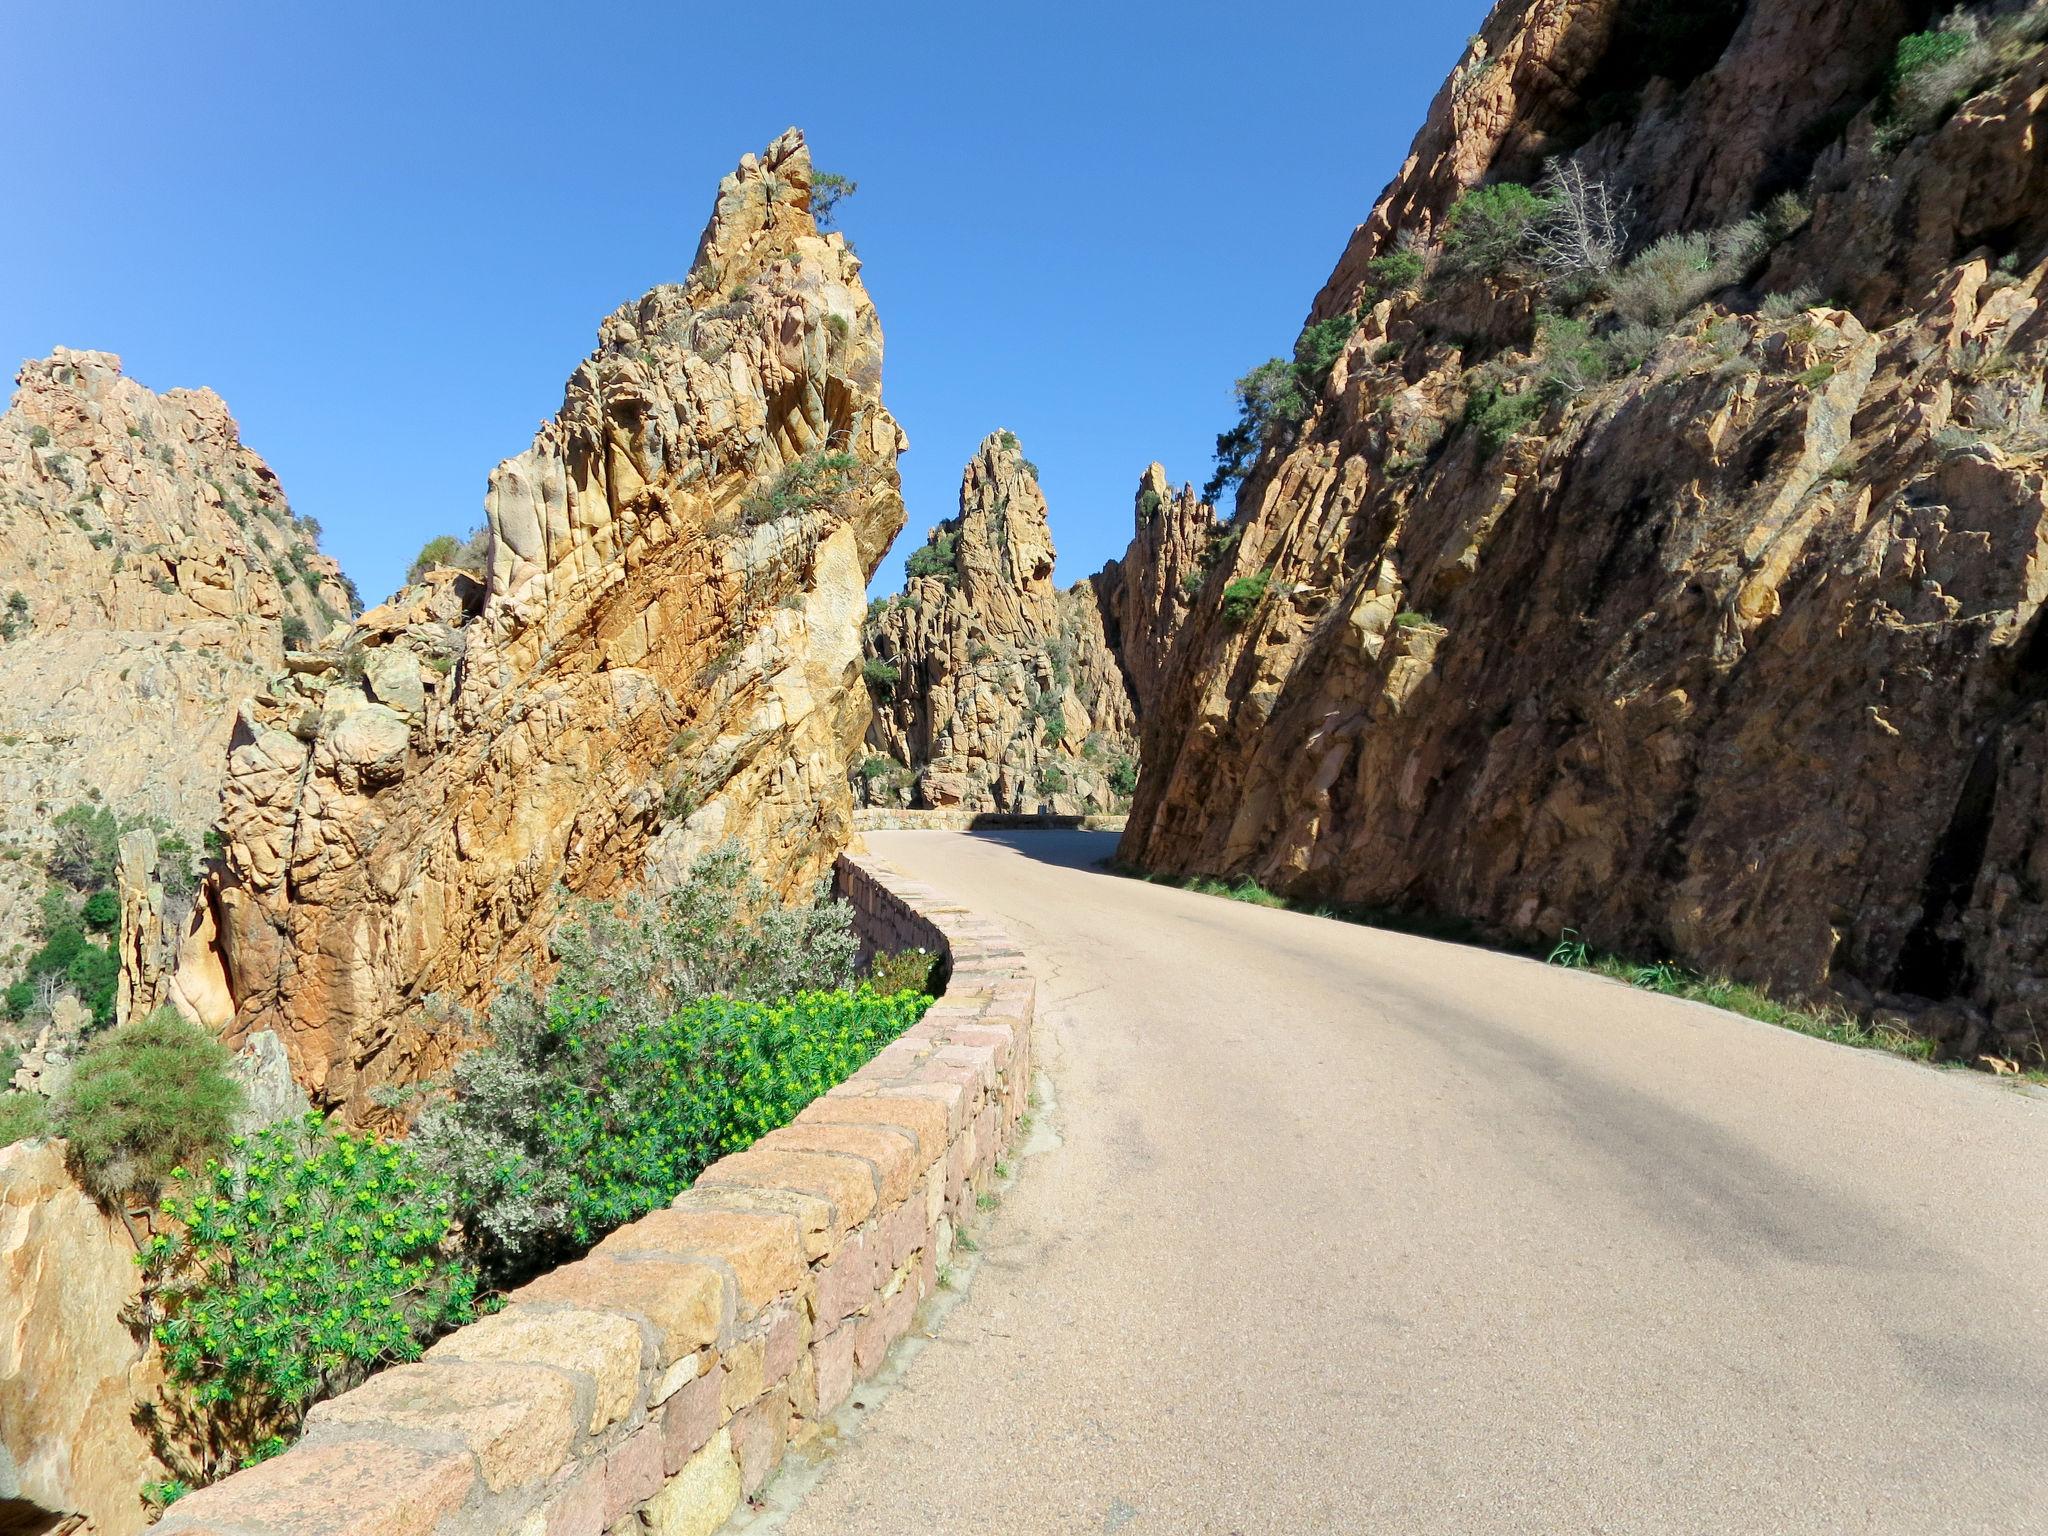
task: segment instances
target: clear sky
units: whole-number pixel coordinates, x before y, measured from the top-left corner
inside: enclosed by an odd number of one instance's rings
[[[921,531],[954,510],[961,465],[984,434],[1008,426],[1041,468],[1065,584],[1123,552],[1137,476],[1156,457],[1176,480],[1203,480],[1234,376],[1290,345],[1311,300],[1405,148],[1486,5],[1264,0],[1263,4],[745,5],[348,0],[75,0],[9,7],[0,60],[0,136],[9,147],[0,266],[0,363],[67,346],[113,350],[148,387],[213,386],[371,602],[391,591],[424,538],[479,523],[489,468],[526,445],[611,308],[686,272],[720,176],[791,123],[806,129],[817,165],[860,181],[839,222],[858,245],[887,339],[884,397],[912,439],[902,465],[911,521],[875,583],[891,592]]]

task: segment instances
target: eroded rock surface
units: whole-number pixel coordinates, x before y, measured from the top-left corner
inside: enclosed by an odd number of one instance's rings
[[[1154,462],[1141,479],[1134,506],[1135,535],[1125,555],[1092,578],[1110,647],[1121,663],[1136,713],[1141,721],[1159,697],[1172,645],[1187,617],[1209,569],[1219,535],[1214,510],[1187,484],[1174,491],[1163,466]]]
[[[869,720],[860,667],[864,585],[904,519],[894,462],[906,439],[881,402],[882,333],[852,250],[812,221],[810,155],[793,129],[724,180],[690,276],[614,311],[533,445],[490,477],[486,574],[437,571],[369,613],[244,708],[236,726],[224,801],[225,873],[213,883],[170,990],[176,1003],[234,1039],[274,1029],[315,1103],[371,1117],[370,1089],[437,1071],[459,1043],[426,1015],[429,997],[472,1010],[523,967],[543,968],[561,893],[604,897],[630,882],[676,879],[700,849],[737,836],[777,887],[792,893],[821,877],[851,834],[848,774]]]
[[[154,1349],[122,1320],[140,1294],[134,1246],[118,1220],[104,1213],[68,1176],[58,1142],[38,1141],[0,1147],[0,1522],[14,1530],[66,1529],[68,1520],[83,1516],[82,1529],[98,1536],[129,1536],[150,1522],[140,1494],[144,1483],[167,1475],[133,1418],[135,1406],[153,1393],[162,1378]]]
[[[1925,12],[1828,0],[1761,0],[1686,11],[1597,0],[1497,7],[1309,317],[1359,317],[1298,439],[1269,448],[1241,490],[1231,552],[1203,589],[1146,724],[1146,773],[1123,847],[1126,858],[1168,871],[1250,875],[1295,895],[1457,913],[1525,941],[1575,929],[1598,948],[1673,957],[1792,992],[1905,1010],[1956,1052],[2041,1060],[2048,1021],[2048,616],[2048,441],[2041,418],[2048,242],[2048,64],[2038,44],[2013,46],[1979,92],[1929,132],[1886,127],[1883,79],[1899,39]],[[1369,265],[1406,238],[1428,249],[1460,189],[1490,176],[1530,180],[1558,152],[1635,197],[1634,250],[1667,233],[1726,226],[1790,190],[1806,204],[1743,278],[1657,332],[1616,379],[1559,385],[1535,316],[1560,301],[1527,277],[1395,282]],[[1554,378],[1494,447],[1461,417],[1479,392],[1533,389]],[[1267,582],[1234,624],[1225,589]],[[1675,27],[1684,47],[1659,53],[1651,24]]]
[[[1093,581],[1058,590],[1045,497],[1015,435],[1002,430],[985,439],[963,472],[959,514],[930,531],[903,593],[874,608],[866,629],[868,675],[875,702],[868,757],[857,780],[868,803],[985,811],[1104,812],[1122,808],[1135,780],[1137,715],[1123,668],[1108,636],[1103,595]]]
[[[125,375],[113,354],[61,349],[22,366],[10,408],[0,418],[0,848],[0,979],[10,980],[31,938],[55,816],[73,806],[97,800],[124,821],[152,821],[196,852],[216,816],[235,707],[280,671],[287,647],[322,635],[353,612],[353,594],[334,561],[318,552],[314,525],[294,517],[273,471],[244,445],[225,403],[209,389],[153,392]]]

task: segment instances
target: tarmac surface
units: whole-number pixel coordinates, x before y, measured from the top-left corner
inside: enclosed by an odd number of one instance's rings
[[[1931,1070],[1529,960],[1136,882],[1099,870],[1113,833],[870,833],[874,852],[1008,926],[1041,982],[1036,1064],[1049,1090],[1036,1141],[983,1230],[969,1289],[773,1523],[790,1536],[1122,1532],[1129,1536],[1280,1536],[1284,1533],[2043,1533],[2048,1517],[2048,1095],[1972,1072]]]

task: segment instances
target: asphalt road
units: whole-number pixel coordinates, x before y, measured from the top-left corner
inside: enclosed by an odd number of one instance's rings
[[[894,1536],[898,1533],[1318,1533],[1922,1533],[2048,1531],[2048,1095],[1806,1039],[1716,1011],[1515,958],[1118,879],[1091,867],[1114,846],[1107,834],[870,834],[874,851],[1008,925],[1041,979],[1040,1066],[1050,1077],[1057,1145],[1028,1159],[990,1222],[969,1294],[832,1456],[784,1528],[792,1536]]]

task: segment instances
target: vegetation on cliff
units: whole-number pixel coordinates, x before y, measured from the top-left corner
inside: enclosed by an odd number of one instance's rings
[[[508,985],[489,1019],[489,1043],[463,1056],[448,1082],[414,1089],[433,1096],[417,1136],[401,1143],[349,1131],[314,1114],[238,1131],[246,1100],[223,1046],[167,1009],[102,1036],[84,1053],[51,1116],[33,1095],[0,1096],[0,1141],[55,1131],[80,1182],[126,1221],[133,1205],[152,1206],[153,1236],[138,1240],[145,1279],[141,1314],[161,1348],[171,1387],[147,1413],[157,1453],[175,1476],[155,1490],[160,1501],[284,1449],[312,1406],[395,1362],[413,1359],[439,1334],[474,1317],[480,1293],[582,1252],[611,1229],[673,1199],[711,1162],[785,1123],[923,1014],[932,955],[879,956],[862,978],[848,908],[823,896],[790,905],[778,900],[736,843],[706,853],[676,890],[579,908],[555,936],[561,966],[550,986]]]
[[[2038,157],[2048,6],[1971,5],[1937,23],[1821,0],[1798,7],[1498,7],[1311,310],[1293,355],[1246,375],[1237,423],[1219,440],[1218,483],[1238,487],[1232,522],[1212,541],[1146,735],[1146,768],[1122,854],[1152,869],[1253,880],[1297,900],[1450,914],[1523,944],[1550,944],[1569,926],[1604,948],[1917,1031],[1964,1060],[2030,1061],[2044,1052],[2035,993],[2048,925],[2032,879],[2044,706],[2032,677],[2047,624],[2027,569],[2044,509],[2041,300],[2048,191]]]

